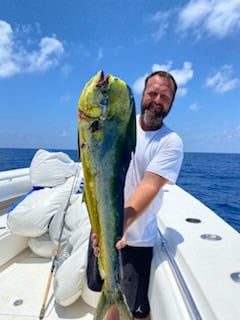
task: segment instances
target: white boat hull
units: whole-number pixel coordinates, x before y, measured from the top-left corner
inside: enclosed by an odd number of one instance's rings
[[[177,186],[166,186],[163,206],[158,215],[159,231],[159,238],[154,249],[149,292],[152,316],[152,320],[186,320],[190,319],[229,320],[240,319],[240,282],[232,281],[231,274],[240,271],[240,238],[238,233],[209,209],[189,194]],[[21,171],[14,170],[0,174],[0,204],[1,208],[0,225],[0,318],[5,320],[38,319],[51,267],[51,259],[42,258],[32,253],[28,247],[26,238],[12,234],[7,228],[6,219],[6,210],[10,203],[30,189],[29,170],[25,169]],[[55,303],[52,288],[50,290],[46,307],[45,319],[53,320],[58,319],[93,319],[94,308],[97,302],[98,295],[85,288],[81,296],[75,303],[68,307],[63,307]]]

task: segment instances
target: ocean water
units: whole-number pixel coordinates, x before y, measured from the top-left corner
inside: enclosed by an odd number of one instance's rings
[[[239,232],[240,232],[240,154],[228,154],[206,153],[185,153],[182,168],[178,179],[177,184],[190,193],[206,205]]]
[[[240,233],[240,154],[227,154],[205,153],[185,153],[182,168],[178,179],[177,184],[190,193],[206,205],[222,218],[235,229]],[[32,158],[37,150],[35,149],[20,149],[0,148],[0,171],[21,168],[30,166]],[[61,151],[67,153],[74,161],[78,161],[77,150],[58,150],[48,149],[48,151]]]

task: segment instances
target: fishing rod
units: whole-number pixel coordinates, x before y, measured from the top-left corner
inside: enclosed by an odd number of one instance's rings
[[[73,194],[79,174],[79,166],[77,166],[72,185],[69,195],[67,203],[64,209],[63,219],[62,222],[62,226],[60,231],[59,238],[57,245],[55,248],[54,255],[52,260],[52,264],[50,270],[46,287],[40,312],[39,317],[40,320],[44,318],[46,310],[46,305],[49,293],[56,264],[61,247],[61,242],[64,228],[65,224],[65,219],[70,202],[72,194]]]

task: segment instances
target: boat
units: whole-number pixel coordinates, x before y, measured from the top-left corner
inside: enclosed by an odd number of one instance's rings
[[[240,237],[239,233],[235,230],[201,202],[177,185],[165,185],[164,190],[164,198],[163,205],[158,214],[158,222],[159,232],[152,261],[149,294],[152,320],[162,320],[233,320],[240,319]],[[91,320],[100,294],[92,291],[84,284],[81,295],[75,302],[68,306],[61,306],[55,300],[50,278],[53,258],[40,257],[29,248],[27,237],[14,234],[9,228],[7,223],[9,207],[31,189],[29,168],[23,168],[0,172],[0,311],[0,320],[66,319]],[[44,314],[40,314],[44,305]]]

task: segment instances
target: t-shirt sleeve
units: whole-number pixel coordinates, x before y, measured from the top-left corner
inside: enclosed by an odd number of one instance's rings
[[[183,157],[183,143],[180,137],[176,133],[172,132],[161,146],[156,154],[151,161],[147,167],[146,171],[152,172],[157,174],[167,179],[169,184],[175,184],[181,168]]]

